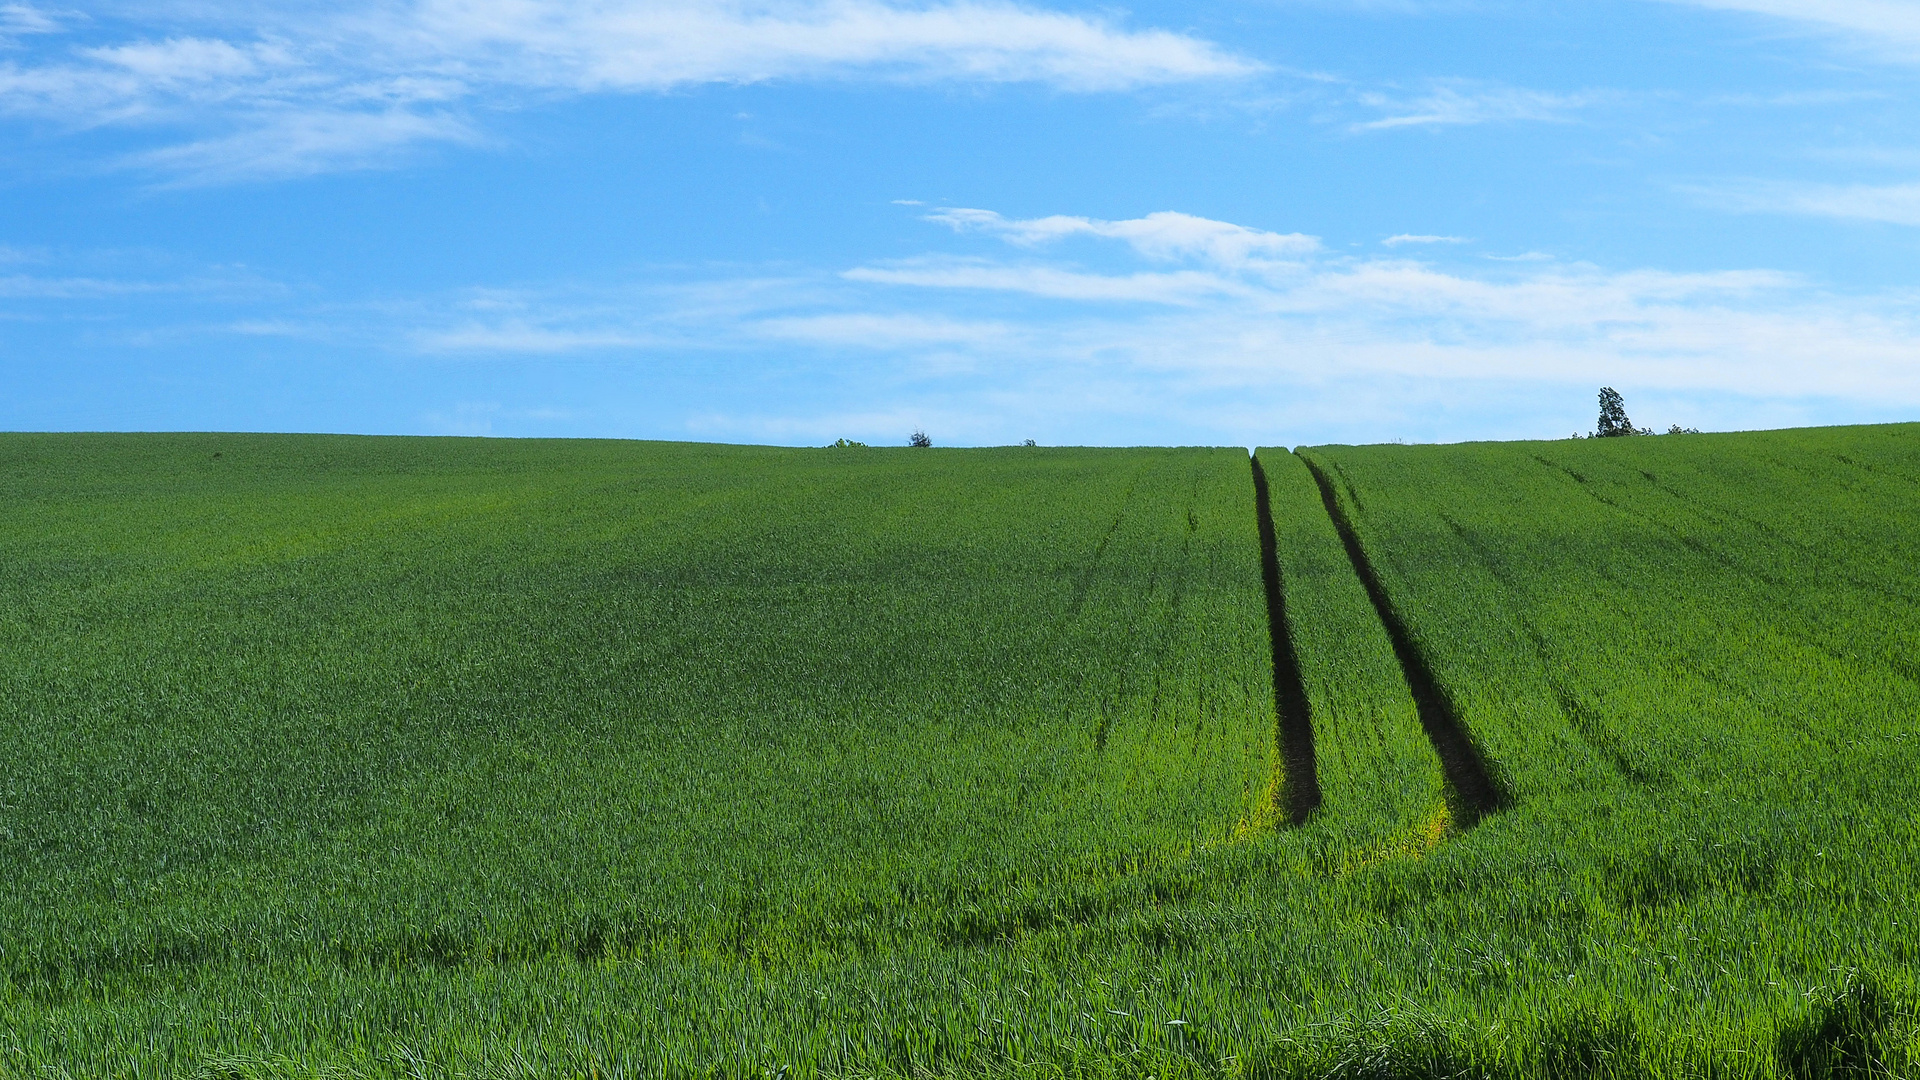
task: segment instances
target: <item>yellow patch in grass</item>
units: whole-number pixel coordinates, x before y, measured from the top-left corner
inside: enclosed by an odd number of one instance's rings
[[[1456,830],[1450,810],[1443,802],[1425,819],[1408,830],[1391,837],[1382,845],[1357,852],[1345,859],[1337,873],[1343,876],[1372,866],[1401,859],[1418,859],[1435,848]]]

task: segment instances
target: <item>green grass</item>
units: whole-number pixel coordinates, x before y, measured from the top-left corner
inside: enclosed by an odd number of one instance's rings
[[[1438,768],[1389,645],[1300,459],[1264,452],[1291,633],[1313,715],[1323,806],[1302,828],[1285,828],[1253,485],[1242,450],[796,450],[664,444],[256,436],[0,436],[0,1075],[250,1076],[933,1075],[1072,1077],[1903,1075],[1915,1062],[1916,771],[1920,426],[1554,443],[1315,449],[1398,613],[1513,802],[1465,831],[1445,818]]]
[[[0,666],[10,704],[3,740],[5,855],[18,881],[0,908],[1,965],[14,988],[63,1018],[99,989],[231,985],[270,996],[311,978],[385,981],[431,971],[452,988],[502,971],[679,970],[701,985],[760,970],[835,968],[911,946],[976,949],[1115,902],[1115,881],[1184,857],[1268,813],[1273,710],[1261,646],[1266,634],[1244,453],[1203,451],[904,453],[605,444],[195,436],[7,438]],[[386,1029],[262,1002],[264,1031],[307,1054],[337,1037],[377,1049]],[[836,1023],[804,1018],[794,1030],[823,1039]],[[254,1049],[237,1032],[210,1040],[239,1054]],[[647,1022],[729,1026],[713,1014]],[[171,1039],[185,1061],[207,1048]]]
[[[1533,933],[1576,949],[1566,977],[1602,987],[1651,1025],[1775,1054],[1793,1072],[1789,1021],[1770,1047],[1767,1022],[1847,990],[1883,1001],[1888,984],[1911,988],[1916,953],[1911,925],[1920,888],[1914,808],[1920,793],[1920,580],[1911,557],[1920,533],[1920,427],[1909,426],[1427,448],[1318,448],[1306,454],[1327,469],[1389,592],[1473,737],[1502,772],[1516,803],[1460,844],[1530,871],[1503,882],[1518,902],[1558,908]],[[1885,1052],[1910,1070],[1914,1048],[1909,1001],[1902,1044]]]
[[[1435,842],[1447,826],[1438,761],[1416,718],[1414,703],[1387,636],[1324,508],[1318,488],[1301,460],[1284,449],[1257,451],[1267,473],[1288,622],[1308,700],[1323,802],[1315,822],[1318,829],[1343,835],[1342,863],[1327,870],[1414,853]]]

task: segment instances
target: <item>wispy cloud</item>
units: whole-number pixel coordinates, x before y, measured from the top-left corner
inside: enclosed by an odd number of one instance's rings
[[[1358,258],[1317,251],[1299,257],[1292,273],[1276,275],[1255,264],[1225,260],[1175,274],[1140,270],[1098,275],[1070,265],[940,257],[857,268],[843,278],[861,284],[960,296],[998,292],[1067,304],[1019,321],[1014,309],[988,308],[1002,325],[1024,326],[1019,342],[1076,368],[1116,366],[1200,386],[1276,394],[1282,386],[1343,380],[1386,380],[1427,379],[1415,394],[1433,394],[1435,381],[1509,380],[1515,385],[1618,380],[1669,391],[1792,397],[1818,394],[1920,404],[1920,371],[1910,361],[1920,345],[1920,305],[1907,295],[1837,298],[1798,276],[1764,269],[1677,273],[1655,269],[1616,271],[1549,260],[1472,274],[1406,258]],[[1089,231],[983,217],[973,210],[960,222],[982,222],[1021,243]],[[1121,229],[1090,233],[1131,245]]]
[[[1737,212],[1794,214],[1920,226],[1920,183],[1875,184],[1827,184],[1784,182],[1749,182],[1687,189],[1709,206]]]
[[[151,274],[137,277],[111,274],[75,273],[36,274],[20,273],[0,275],[0,300],[91,301],[154,297],[167,297],[207,302],[254,301],[283,295],[284,286],[248,275],[213,268],[182,276]],[[9,258],[13,253],[0,248],[0,262],[42,262],[23,256]]]
[[[1362,105],[1387,115],[1349,125],[1349,130],[1360,132],[1400,128],[1458,126],[1520,121],[1567,122],[1575,111],[1600,102],[1606,95],[1596,92],[1566,94],[1466,81],[1438,82],[1423,93],[1403,97],[1381,92],[1366,92],[1358,96]]]
[[[1920,5],[1908,0],[1671,0],[1699,7],[1748,12],[1800,23],[1823,30],[1846,35],[1868,46],[1883,49],[1907,59],[1920,59]]]
[[[18,3],[0,4],[0,45],[22,36],[57,32],[61,27],[60,21],[50,13],[30,5]]]
[[[1038,83],[1071,92],[1100,92],[1251,75],[1261,66],[1193,36],[1013,3],[966,0],[935,4],[857,0],[612,0],[581,4],[552,0],[416,0],[410,3],[285,10],[236,5],[206,10],[190,22],[151,19],[122,42],[61,50],[50,46],[0,64],[0,113],[51,119],[75,127],[140,124],[190,133],[188,139],[128,158],[131,165],[216,179],[284,175],[380,163],[403,145],[476,139],[475,127],[462,111],[482,104],[512,104],[530,95],[661,92],[697,84],[739,84],[779,80],[875,80],[916,83]],[[36,8],[0,6],[0,37],[60,31],[59,21]]]
[[[0,299],[49,299],[53,300],[96,299],[162,292],[178,291],[179,286],[171,283],[117,280],[88,277],[47,277],[16,274],[0,276]]]
[[[488,337],[457,327],[421,341],[441,350],[510,348],[529,326],[548,329],[517,344],[529,354],[600,349],[628,338],[692,342],[705,349],[742,349],[773,340],[834,355],[884,355],[890,364],[953,366],[957,357],[996,374],[1005,393],[1019,399],[1025,380],[1104,387],[1103,393],[1173,418],[1186,403],[1238,393],[1251,402],[1338,382],[1367,381],[1368,394],[1412,401],[1470,383],[1501,380],[1513,387],[1619,382],[1653,390],[1789,400],[1819,395],[1873,404],[1920,403],[1920,301],[1900,293],[1839,297],[1796,275],[1763,269],[1681,272],[1652,269],[1614,270],[1554,260],[1489,265],[1480,273],[1404,257],[1355,257],[1291,242],[1288,268],[1195,241],[1168,249],[1140,239],[1128,222],[1074,217],[1011,219],[987,212],[942,210],[932,217],[941,224],[1000,236],[1021,249],[1001,258],[936,254],[853,267],[830,281],[743,284],[738,290],[716,281],[706,315],[690,318],[672,297],[555,309],[551,297],[515,307]],[[1100,272],[1047,256],[1050,239],[1077,236],[1103,242],[1147,265]],[[1226,223],[1182,215],[1182,236],[1227,235]],[[1176,256],[1198,264],[1164,270],[1153,266]]]
[[[1443,235],[1413,234],[1399,234],[1384,239],[1381,244],[1388,247],[1395,247],[1407,244],[1429,245],[1434,244],[1460,244],[1469,242],[1467,238]]]
[[[859,312],[777,316],[756,321],[754,332],[772,338],[820,344],[885,350],[936,345],[980,346],[1005,343],[1017,333],[1009,324],[996,320],[984,321],[921,315]]]
[[[870,0],[812,0],[808,2],[641,0],[579,4],[537,0],[426,0],[399,16],[367,19],[376,41],[411,43],[409,52],[451,59],[483,77],[517,85],[546,85],[576,90],[659,89],[704,82],[750,82],[784,78],[869,76],[975,82],[1040,82],[1080,92],[1251,74],[1258,66],[1193,37],[1160,30],[1127,30],[1103,19],[1005,3],[888,4]]]
[[[1884,90],[1813,90],[1770,93],[1730,93],[1713,95],[1704,99],[1703,104],[1717,106],[1767,108],[1800,108],[1839,105],[1870,101],[1889,100],[1894,95]]]
[[[194,284],[218,279],[214,268],[122,278],[35,254],[0,283],[0,319],[13,308],[100,332],[109,311],[134,347],[227,336],[302,338],[379,355],[533,364],[584,357],[611,371],[670,364],[736,372],[724,413],[698,402],[683,417],[693,435],[757,438],[902,436],[915,425],[935,424],[944,439],[1014,438],[1170,441],[1553,435],[1587,422],[1593,388],[1611,384],[1627,391],[1642,422],[1733,425],[1882,417],[1920,405],[1920,294],[1892,290],[1844,295],[1798,275],[1763,269],[1680,272],[1656,268],[1612,269],[1546,258],[1523,263],[1406,257],[1419,246],[1371,255],[1292,250],[1284,262],[1194,242],[1165,249],[1118,225],[1156,218],[987,218],[975,211],[961,225],[1007,241],[987,256],[954,254],[944,218],[925,255],[831,270],[688,281],[683,267],[627,283],[480,289],[329,304],[286,290],[245,295]],[[1233,223],[1193,217],[1181,235],[1222,235]],[[1648,399],[1708,403],[1679,412],[1642,409]],[[1026,225],[1045,220],[1086,221],[1094,228]],[[1809,398],[1831,403],[1818,413],[1800,408]],[[1050,235],[1082,244],[1070,252]]]
[[[1085,236],[1122,240],[1141,255],[1162,260],[1198,258],[1222,266],[1240,266],[1313,253],[1321,247],[1319,239],[1299,233],[1280,234],[1172,211],[1155,212],[1137,219],[1107,220],[1059,215],[1030,219],[1007,219],[993,211],[963,208],[942,208],[927,218],[961,231],[978,231],[996,235],[1021,246],[1036,246],[1068,237]]]
[[[218,183],[236,180],[298,176],[319,172],[382,167],[405,159],[429,142],[479,144],[484,138],[463,119],[442,113],[395,109],[382,112],[290,110],[239,132],[158,147],[126,156],[122,163],[171,176],[173,185]]]
[[[424,353],[480,353],[553,354],[603,350],[613,348],[630,349],[659,342],[658,337],[621,329],[574,330],[556,328],[519,319],[495,323],[470,323],[450,328],[417,332],[411,338],[413,346]]]
[[[1247,285],[1218,274],[1199,271],[1142,272],[1120,275],[1095,274],[1064,267],[1003,265],[989,262],[935,257],[854,268],[843,273],[844,280],[878,284],[1017,293],[1062,300],[1192,305],[1209,296],[1247,292]]]

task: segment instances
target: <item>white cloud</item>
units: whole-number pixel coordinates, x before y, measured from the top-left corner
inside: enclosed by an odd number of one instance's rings
[[[1124,275],[1103,275],[1050,266],[1012,266],[974,261],[934,258],[855,268],[842,274],[845,280],[879,284],[1021,293],[1054,299],[1187,305],[1211,295],[1247,293],[1248,285],[1216,274],[1194,271],[1162,273],[1140,272]]]
[[[1383,246],[1394,247],[1406,244],[1458,244],[1470,242],[1465,238],[1453,236],[1420,234],[1397,234],[1382,241]]]
[[[854,74],[975,82],[1042,82],[1070,90],[1107,90],[1253,73],[1258,66],[1192,37],[1159,30],[1125,30],[1104,19],[986,1],[904,6],[868,0],[815,0],[803,3],[738,0],[622,0],[570,3],[553,0],[425,0],[396,19],[369,19],[376,41],[410,41],[414,53],[447,58],[476,74],[519,85],[547,85],[579,90],[656,89],[705,82],[750,82],[793,77],[842,77]]]
[[[1516,121],[1566,122],[1573,111],[1597,103],[1601,96],[1595,93],[1559,94],[1514,87],[1465,82],[1439,83],[1425,93],[1407,99],[1372,92],[1359,95],[1362,104],[1388,114],[1375,120],[1353,123],[1348,130],[1359,132],[1409,127],[1457,126]]]
[[[312,328],[283,320],[269,319],[240,319],[224,325],[220,328],[228,333],[253,337],[277,337],[296,338],[312,336]]]
[[[26,35],[53,33],[60,29],[60,22],[52,14],[27,4],[17,3],[0,4],[0,40]]]
[[[1798,278],[1772,271],[1676,273],[1649,270],[1607,274],[1589,267],[1556,265],[1520,278],[1485,279],[1444,272],[1417,261],[1394,259],[1328,261],[1289,280],[1256,275],[1233,276],[1203,272],[1098,274],[1050,266],[1012,265],[934,257],[852,269],[842,275],[849,281],[925,288],[1003,291],[1061,300],[1141,302],[1183,306],[1227,302],[1252,310],[1281,314],[1365,313],[1385,319],[1450,315],[1554,330],[1641,318],[1645,304],[1747,298],[1800,285]]]
[[[455,110],[468,105],[511,103],[529,94],[652,93],[698,84],[739,84],[783,79],[1042,84],[1071,92],[1097,92],[1250,75],[1261,67],[1200,39],[1163,30],[1126,28],[1109,19],[989,0],[926,3],[842,0],[418,0],[289,13],[256,6],[204,9],[192,28],[151,18],[134,39],[0,64],[0,112],[48,118],[78,127],[133,123],[179,127],[195,133],[178,152],[135,155],[130,162],[216,178],[309,171],[335,161],[352,168],[382,159],[398,142],[469,141],[474,132]],[[59,29],[36,8],[0,7],[0,35]]]
[[[1882,185],[1765,182],[1695,189],[1694,193],[1718,209],[1746,212],[1797,214],[1920,226],[1920,183]]]
[[[128,156],[126,163],[179,177],[176,183],[215,183],[239,179],[288,177],[348,169],[377,167],[399,160],[425,142],[474,143],[482,140],[465,121],[448,115],[397,109],[382,112],[328,111],[294,111],[263,118],[248,129],[223,136],[167,146]]]
[[[1813,107],[1854,103],[1868,101],[1884,101],[1893,96],[1887,91],[1839,90],[1818,90],[1814,91],[1795,91],[1763,94],[1741,93],[1717,94],[1704,99],[1703,104],[1720,106],[1774,108]]]
[[[1276,258],[1301,256],[1320,250],[1319,239],[1299,233],[1280,234],[1177,212],[1161,211],[1139,218],[1113,221],[1060,215],[1011,221],[992,211],[949,207],[928,216],[928,220],[944,223],[959,231],[974,230],[995,234],[1015,244],[1034,246],[1070,236],[1083,235],[1122,240],[1142,255],[1163,260],[1198,258],[1226,267],[1239,267]]]
[[[17,273],[0,276],[0,299],[26,299],[83,301],[126,299],[147,296],[218,302],[244,298],[255,300],[282,295],[285,287],[233,269],[213,267],[188,276],[149,274],[141,277],[111,276],[81,272],[40,275]],[[0,262],[43,262],[47,260],[0,247]]]
[[[199,38],[173,38],[168,40],[80,50],[81,54],[99,62],[106,68],[124,70],[158,85],[174,83],[238,79],[257,75],[265,68],[285,66],[291,60],[282,48],[260,45],[241,48],[224,41]]]
[[[813,353],[851,371],[884,362],[889,385],[969,370],[1000,397],[950,421],[990,428],[995,408],[1011,416],[1040,417],[1076,409],[1090,416],[1136,415],[1189,440],[1195,431],[1253,430],[1314,400],[1340,400],[1345,414],[1365,415],[1371,401],[1393,416],[1420,418],[1423,401],[1472,399],[1471,387],[1501,386],[1517,400],[1559,395],[1572,403],[1568,423],[1580,422],[1592,386],[1608,384],[1700,400],[1759,402],[1748,415],[1784,417],[1809,398],[1851,402],[1856,415],[1920,404],[1920,297],[1897,293],[1839,297],[1793,274],[1756,269],[1685,273],[1653,269],[1614,270],[1556,261],[1486,264],[1484,273],[1442,268],[1417,259],[1298,252],[1286,271],[1196,242],[1173,247],[1204,265],[1157,270],[1166,249],[1091,217],[1008,219],[982,211],[942,212],[941,223],[991,232],[1029,249],[1005,259],[935,255],[855,267],[831,279],[708,283],[699,315],[689,315],[684,292],[573,299],[522,295],[501,303],[492,322],[460,318],[412,340],[419,349],[543,353],[620,348],[753,351],[778,342],[788,362]],[[1102,273],[1047,258],[1042,245],[1056,235],[1101,238],[1146,265]]]
[[[1853,36],[1862,41],[1906,51],[1920,45],[1920,4],[1910,0],[1673,0],[1695,6],[1748,12],[1804,23]]]
[[[29,252],[39,276],[0,276],[0,296],[59,300],[22,309],[97,329],[97,311],[146,309],[185,321],[146,336],[182,342],[207,334],[310,337],[375,352],[533,362],[571,356],[731,373],[726,411],[706,436],[783,439],[829,417],[891,417],[868,425],[836,420],[824,437],[890,438],[923,423],[942,441],[1163,442],[1551,436],[1591,424],[1592,391],[1603,384],[1622,388],[1641,423],[1702,426],[1891,419],[1920,407],[1920,291],[1840,294],[1802,277],[1758,268],[1699,272],[1605,268],[1556,260],[1446,265],[1394,253],[1360,257],[1326,249],[1297,255],[1283,272],[1257,259],[1231,265],[1191,246],[1197,265],[1169,265],[1122,230],[1098,232],[1062,232],[1108,244],[1118,263],[1095,273],[1036,241],[989,258],[934,254],[826,273],[686,282],[678,270],[648,284],[469,290],[447,295],[316,307],[292,292],[222,285],[208,267],[195,279],[134,281]],[[713,406],[697,400],[673,424]]]
[[[997,291],[1074,305],[1020,318],[993,308],[1000,323],[1027,327],[1014,340],[1057,363],[1154,372],[1190,386],[1240,387],[1251,392],[1343,379],[1428,379],[1418,393],[1433,393],[1433,381],[1507,380],[1516,385],[1617,381],[1669,391],[1789,398],[1828,395],[1876,405],[1899,401],[1920,406],[1920,302],[1899,293],[1852,299],[1828,295],[1798,276],[1763,269],[1681,273],[1651,269],[1616,271],[1550,261],[1475,274],[1443,270],[1418,260],[1317,254],[1304,256],[1291,274],[1274,275],[1258,264],[1221,262],[1208,271],[1091,273],[1070,266],[937,257],[859,268],[843,275],[850,282],[930,293],[915,308],[940,307],[943,293],[961,297]],[[1045,223],[1080,221],[1072,218],[1007,221],[982,210],[937,217],[945,224],[989,229],[1026,244],[1093,230]],[[1093,233],[1127,241],[1123,230]]]
[[[1515,387],[1614,382],[1657,390],[1789,400],[1821,395],[1882,407],[1898,401],[1920,406],[1920,301],[1902,294],[1838,297],[1795,275],[1758,269],[1682,273],[1655,269],[1613,270],[1556,261],[1490,264],[1478,274],[1402,257],[1355,257],[1285,244],[1216,246],[1206,241],[1239,226],[1181,215],[1151,215],[1118,223],[1079,217],[1013,219],[975,210],[941,211],[936,220],[953,227],[986,231],[1029,249],[1009,259],[931,255],[849,268],[834,280],[715,282],[699,291],[572,299],[517,294],[481,297],[484,321],[462,316],[411,339],[418,349],[536,354],[620,348],[750,349],[772,340],[838,357],[869,354],[944,372],[965,364],[1006,377],[1093,380],[1118,397],[1149,399],[1171,411],[1200,394],[1275,395],[1291,388],[1361,379],[1380,395],[1430,395],[1470,381],[1503,380]],[[1147,265],[1102,273],[1044,257],[1048,239],[1073,235],[1104,239]],[[1244,252],[1292,248],[1285,273]],[[1171,242],[1138,222],[1183,222]],[[1157,270],[1153,264],[1183,255],[1204,265]],[[1252,236],[1296,236],[1246,229]]]
[[[66,277],[52,278],[15,274],[0,277],[0,299],[26,299],[85,300],[162,292],[177,291],[181,287],[175,284],[82,277]]]
[[[983,345],[1007,341],[1013,331],[1005,322],[979,321],[916,315],[865,313],[826,314],[769,318],[756,321],[754,331],[770,337],[826,345],[852,346],[873,349],[893,349],[934,345]]]
[[[619,328],[578,330],[556,328],[527,321],[514,320],[497,324],[472,323],[447,329],[418,332],[412,336],[412,345],[420,351],[434,353],[450,352],[457,353],[489,352],[519,354],[554,354],[614,348],[634,348],[658,342],[657,337]]]
[[[1270,305],[1281,310],[1320,313],[1371,311],[1389,319],[1438,315],[1468,319],[1490,330],[1496,326],[1525,327],[1528,334],[1547,336],[1584,333],[1595,327],[1633,324],[1663,317],[1663,305],[1720,304],[1752,299],[1792,288],[1799,280],[1771,271],[1738,271],[1684,274],[1649,270],[1609,273],[1582,266],[1555,266],[1518,278],[1483,279],[1442,272],[1415,261],[1370,261],[1326,269],[1291,290],[1276,290]]]

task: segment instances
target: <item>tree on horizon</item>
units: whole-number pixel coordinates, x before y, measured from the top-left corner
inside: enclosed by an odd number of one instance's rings
[[[1599,393],[1599,415],[1597,428],[1593,437],[1609,437],[1630,436],[1646,433],[1641,429],[1637,429],[1630,420],[1625,410],[1623,397],[1613,387],[1602,387]]]

